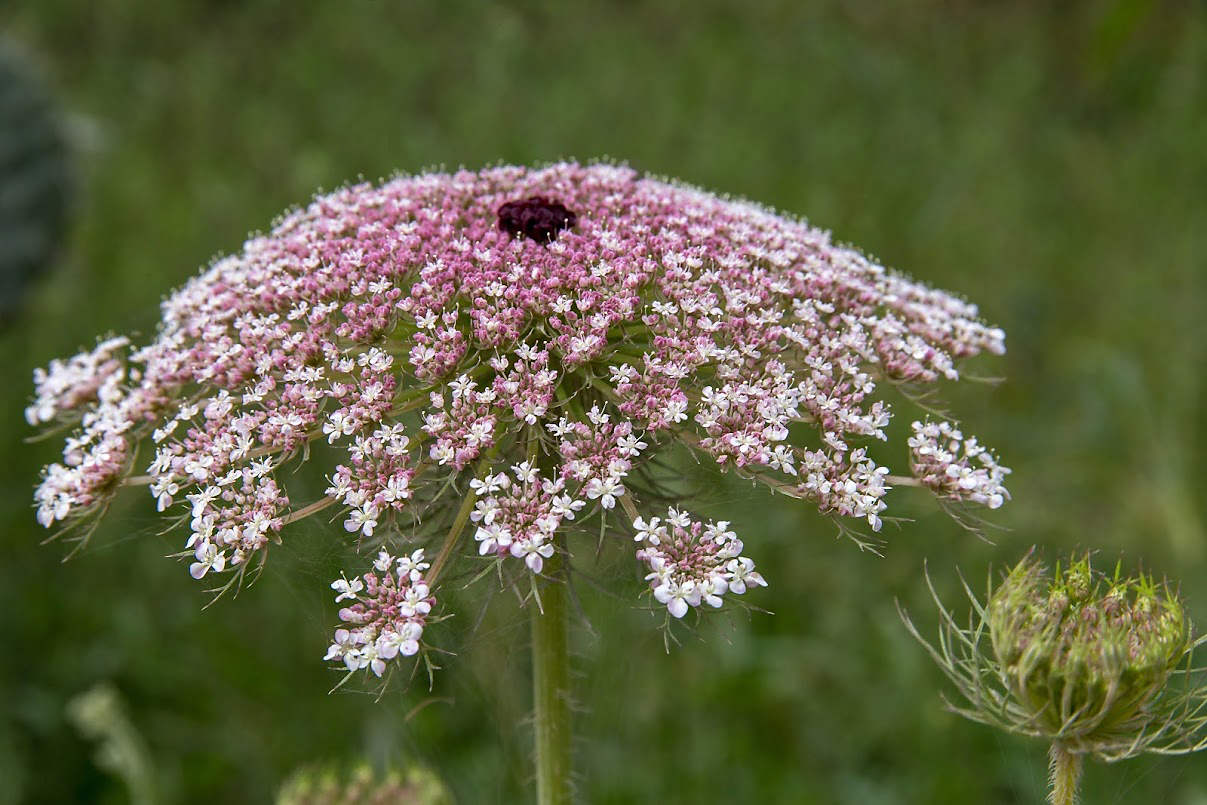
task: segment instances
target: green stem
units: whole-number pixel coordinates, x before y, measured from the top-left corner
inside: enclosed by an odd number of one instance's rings
[[[1060,742],[1052,743],[1049,753],[1050,761],[1050,775],[1051,791],[1048,799],[1051,805],[1076,805],[1083,758],[1079,755],[1070,753]]]
[[[539,601],[530,601],[532,632],[536,774],[538,805],[563,805],[571,802],[572,750],[572,734],[570,700],[570,661],[568,647],[568,595],[564,569],[564,554],[560,550],[544,564],[544,571],[550,580],[541,587]]]

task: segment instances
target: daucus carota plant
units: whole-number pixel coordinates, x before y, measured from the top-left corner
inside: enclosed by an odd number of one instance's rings
[[[1084,755],[1115,762],[1146,752],[1181,755],[1207,747],[1207,688],[1202,685],[1202,670],[1192,667],[1192,653],[1197,644],[1180,600],[1166,585],[1143,573],[1125,578],[1118,565],[1112,577],[1093,571],[1088,556],[1073,560],[1053,574],[1030,553],[988,595],[984,605],[965,587],[975,612],[965,628],[935,595],[942,621],[936,646],[925,640],[907,616],[906,624],[956,686],[962,702],[950,707],[955,713],[1009,732],[1043,739],[1050,744],[1052,804],[1071,805],[1076,799]]]
[[[160,508],[189,524],[184,550],[194,578],[235,584],[282,540],[290,523],[321,512],[339,522],[334,534],[369,555],[372,566],[332,584],[345,608],[326,658],[379,676],[422,649],[449,562],[485,562],[532,595],[539,743],[546,718],[542,703],[565,711],[565,581],[573,567],[571,537],[581,533],[593,554],[599,541],[618,539],[632,546],[653,598],[675,619],[766,583],[728,522],[702,522],[681,502],[651,494],[642,473],[652,457],[675,446],[870,531],[880,531],[886,491],[897,484],[925,487],[948,503],[998,506],[1008,497],[995,456],[945,422],[914,423],[906,475],[892,475],[869,456],[867,444],[885,439],[891,413],[882,393],[888,387],[922,388],[959,377],[958,363],[982,352],[1002,353],[1004,334],[980,321],[974,305],[896,275],[798,220],[608,165],[557,164],[541,170],[514,168],[417,176],[341,189],[281,218],[269,234],[250,238],[240,253],[220,260],[165,301],[159,334],[145,347],[117,337],[37,373],[30,423],[77,425],[37,492],[38,520],[47,527],[90,525],[124,486],[146,485]],[[298,462],[323,463],[330,487],[317,499],[296,500],[287,481]],[[541,753],[569,755],[554,735]]]

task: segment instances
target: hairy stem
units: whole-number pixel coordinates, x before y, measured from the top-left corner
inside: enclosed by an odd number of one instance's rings
[[[565,577],[565,554],[560,550],[545,562],[544,570],[550,581],[541,587],[539,601],[530,601],[532,630],[536,779],[539,805],[561,805],[571,802],[572,748],[572,732],[570,702],[570,661],[568,647],[568,594]]]
[[[1082,759],[1080,755],[1070,753],[1060,742],[1054,742],[1049,750],[1050,764],[1050,778],[1051,790],[1048,800],[1051,805],[1076,805],[1080,777],[1082,769]]]

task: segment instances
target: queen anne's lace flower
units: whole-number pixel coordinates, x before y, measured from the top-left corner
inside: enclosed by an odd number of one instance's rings
[[[812,500],[824,512],[880,528],[886,493],[892,485],[918,484],[951,501],[998,505],[1007,498],[997,460],[946,422],[914,427],[909,477],[892,476],[868,454],[868,442],[885,439],[892,411],[881,395],[886,386],[956,379],[961,359],[1003,351],[1003,332],[980,322],[975,305],[900,277],[798,220],[608,165],[557,164],[541,170],[501,167],[477,173],[430,174],[341,189],[281,218],[268,235],[252,237],[238,254],[221,259],[162,303],[163,323],[151,344],[137,348],[121,337],[36,373],[30,424],[74,424],[60,461],[47,467],[36,495],[37,517],[47,527],[93,521],[123,485],[146,484],[161,511],[180,510],[191,527],[185,551],[195,578],[238,578],[289,523],[330,506],[351,538],[372,546],[417,541],[441,549],[428,576],[379,569],[355,582],[337,581],[341,597],[356,597],[328,657],[380,674],[389,659],[416,651],[436,577],[468,529],[482,553],[512,573],[540,573],[574,526],[605,539],[632,522],[653,595],[673,616],[765,583],[726,524],[704,525],[673,509],[664,520],[640,513],[642,467],[652,455],[674,443],[786,494]],[[326,462],[326,497],[303,501],[289,474],[298,460]]]

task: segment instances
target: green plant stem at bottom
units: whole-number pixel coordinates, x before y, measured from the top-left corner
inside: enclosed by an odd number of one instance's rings
[[[1082,755],[1070,753],[1060,742],[1052,743],[1049,753],[1050,761],[1050,779],[1051,789],[1048,800],[1051,805],[1075,805],[1078,799],[1077,795],[1082,768]]]
[[[568,640],[568,593],[564,569],[564,554],[560,550],[544,564],[544,574],[551,580],[541,586],[539,607],[535,600],[529,602],[531,612],[533,661],[535,749],[537,796],[539,805],[567,805],[572,800],[572,731],[570,701],[570,678]]]

